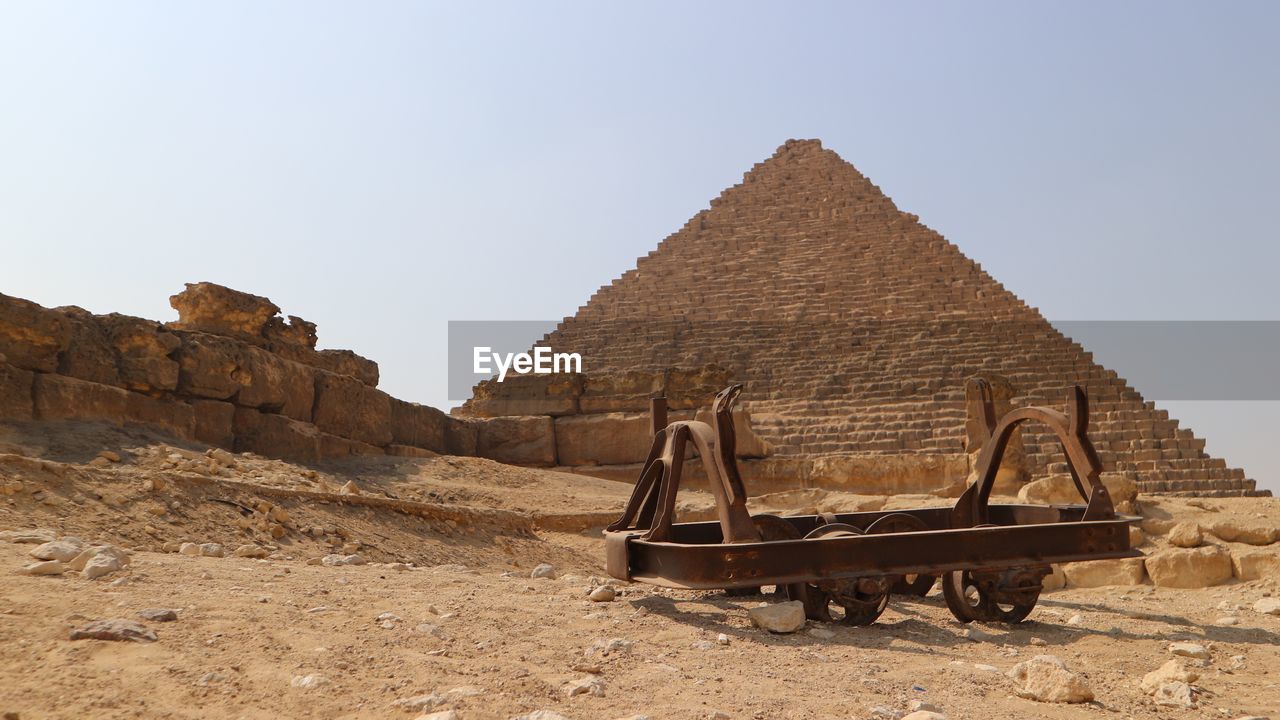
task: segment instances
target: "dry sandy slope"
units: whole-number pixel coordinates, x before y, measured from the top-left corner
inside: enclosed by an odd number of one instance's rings
[[[456,693],[446,705],[466,720],[510,718],[535,709],[552,709],[574,720],[608,720],[644,712],[654,718],[704,718],[719,710],[732,718],[863,718],[877,705],[903,710],[911,700],[927,700],[953,718],[1104,717],[1229,717],[1280,712],[1280,619],[1248,610],[1259,597],[1279,592],[1275,578],[1194,591],[1144,587],[1060,591],[1046,594],[1028,624],[984,627],[991,641],[966,640],[936,593],[923,600],[895,599],[879,623],[865,628],[830,627],[835,637],[773,636],[751,628],[746,609],[762,600],[628,586],[613,604],[587,601],[591,575],[602,575],[602,546],[594,529],[566,533],[617,511],[629,488],[604,481],[454,458],[375,459],[315,469],[241,456],[233,468],[211,467],[197,447],[173,448],[153,437],[103,428],[65,427],[43,435],[18,427],[0,435],[0,478],[22,481],[23,491],[0,498],[0,528],[41,527],[139,549],[129,571],[100,580],[17,575],[32,546],[0,542],[0,710],[24,717],[414,717],[417,713],[390,706],[397,699],[473,686],[480,694]],[[1186,638],[1210,645],[1212,660],[1199,683],[1206,691],[1197,710],[1157,708],[1137,688],[1138,679],[1167,660],[1169,642]],[[1016,698],[1011,680],[974,663],[1007,670],[1017,662],[1049,651],[1086,676],[1098,700],[1085,706],[1052,705]],[[160,640],[147,644],[68,640],[68,629],[98,618],[129,617],[147,606],[179,608],[177,623],[150,623]],[[158,552],[166,542],[271,543],[278,560],[193,557]],[[885,500],[800,494],[766,498],[761,510],[826,504],[877,505]],[[283,538],[239,523],[262,500],[287,509]],[[305,563],[353,543],[374,565],[328,568]],[[1205,512],[1276,515],[1274,502],[1215,500]],[[605,695],[567,698],[563,687],[598,670]],[[628,651],[591,655],[592,644],[617,637],[634,643]],[[539,562],[555,563],[561,578],[530,580],[527,570]],[[122,454],[121,463],[86,465],[105,446]],[[320,675],[329,681],[311,690],[291,686],[293,678]],[[329,494],[351,478],[362,490],[356,497]],[[1162,501],[1160,512],[1183,512],[1181,501]],[[384,629],[376,618],[387,611],[401,619]],[[686,504],[705,513],[705,498],[694,494]],[[1238,617],[1238,626],[1215,625],[1224,614]],[[412,562],[422,567],[397,571],[390,562]]]

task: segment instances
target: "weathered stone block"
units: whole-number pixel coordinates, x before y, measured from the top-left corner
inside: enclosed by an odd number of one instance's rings
[[[564,373],[544,375],[508,375],[501,384],[495,379],[487,380],[478,384],[473,391],[473,397],[464,404],[460,410],[463,415],[482,418],[491,417],[544,415],[549,416],[573,415],[578,412],[578,402],[582,387],[582,377],[578,374]]]
[[[692,368],[672,367],[665,372],[664,386],[669,409],[699,409],[711,406],[716,394],[732,383],[732,374],[726,369],[716,365],[707,365],[702,367]]]
[[[1280,552],[1270,549],[1242,548],[1237,546],[1231,549],[1233,574],[1238,580],[1246,581],[1280,577]]]
[[[1154,584],[1158,586],[1182,588],[1198,588],[1221,584],[1232,578],[1233,570],[1230,552],[1216,544],[1192,549],[1168,549],[1148,555],[1145,559],[1145,567]]]
[[[544,466],[554,466],[556,462],[556,450],[553,418],[544,416],[527,416],[523,417],[501,417],[477,420],[476,455],[509,464]]]
[[[126,399],[125,413],[124,418],[126,422],[143,425],[180,439],[194,439],[196,426],[195,413],[193,407],[172,397],[153,397],[137,393],[129,392]]]
[[[317,351],[308,347],[279,341],[268,342],[268,350],[287,359],[336,374],[352,377],[371,387],[376,387],[379,380],[379,369],[377,363],[348,350],[327,350]]]
[[[557,461],[562,465],[612,465],[643,462],[647,456],[651,446],[650,420],[647,414],[627,413],[608,413],[559,417],[554,420],[554,431]]]
[[[9,420],[31,420],[34,416],[33,387],[35,373],[0,362],[0,419]]]
[[[106,333],[95,316],[84,309],[72,306],[57,309],[64,314],[70,330],[70,338],[67,348],[59,355],[58,374],[107,385],[120,385],[116,351]]]
[[[116,355],[121,384],[128,389],[144,392],[171,391],[178,387],[179,365],[173,356],[182,343],[178,336],[167,330],[158,322],[113,313],[96,318],[113,347]]]
[[[427,449],[437,452],[444,452],[446,447],[445,430],[449,416],[435,408],[391,398],[391,422],[392,442],[400,445]]]
[[[665,374],[661,373],[638,371],[623,372],[591,375],[583,375],[582,390],[579,400],[579,413],[586,414],[617,412],[649,412],[651,398],[662,396],[664,391]]]
[[[1081,504],[1085,502],[1070,475],[1062,474],[1053,474],[1031,481],[1020,488],[1017,495],[1020,502],[1030,504]]]
[[[449,416],[445,426],[445,452],[450,455],[465,456],[476,456],[477,447],[478,421],[468,419]]]
[[[28,300],[0,294],[0,352],[9,364],[22,369],[48,373],[57,372],[59,353],[67,348],[71,337],[71,327],[63,313],[48,309]]]
[[[1280,529],[1274,523],[1263,520],[1255,520],[1231,518],[1212,521],[1208,528],[1211,533],[1225,541],[1243,543],[1253,545],[1267,545],[1275,542],[1280,534]]]
[[[213,400],[195,399],[189,402],[193,410],[194,420],[193,438],[206,444],[224,448],[232,448],[235,443],[234,425],[235,407],[232,403]]]
[[[296,316],[288,316],[288,322],[278,317],[274,317],[268,320],[264,332],[269,343],[278,343],[306,348],[313,349],[317,342],[317,325]]]
[[[264,350],[250,346],[241,348],[242,360],[237,377],[242,385],[235,400],[237,404],[287,416],[293,419],[308,422],[312,421],[315,396],[315,370],[305,365],[284,359]]]
[[[1144,558],[1121,558],[1062,564],[1061,568],[1069,586],[1087,588],[1120,585],[1137,585],[1143,583],[1145,576]]]
[[[120,424],[125,418],[129,392],[119,388],[52,374],[38,373],[34,378],[35,418],[41,420],[97,420]]]
[[[322,372],[317,377],[314,422],[321,431],[378,446],[384,446],[392,442],[391,421],[391,405],[389,396],[349,376]]]
[[[177,353],[180,369],[178,391],[188,395],[222,400],[234,398],[243,386],[240,371],[243,358],[243,345],[233,339],[205,333],[181,332],[179,336],[181,340],[181,346]]]
[[[238,338],[258,343],[264,342],[264,330],[268,322],[279,313],[279,308],[267,298],[246,293],[208,282],[185,283],[185,290],[170,297],[170,305],[179,312],[179,320],[170,326],[182,330],[204,332]]]
[[[237,407],[234,411],[233,429],[235,437],[234,448],[237,452],[253,452],[264,456],[301,462],[316,462],[320,456],[321,433],[313,425],[293,420],[281,415],[265,413],[249,408]]]

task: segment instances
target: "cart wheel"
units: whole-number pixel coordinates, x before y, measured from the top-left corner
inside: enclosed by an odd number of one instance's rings
[[[884,532],[891,533],[927,531],[929,526],[917,517],[906,513],[894,513],[882,517],[872,523],[867,529],[867,534],[871,534]],[[909,574],[903,576],[896,581],[892,588],[892,593],[925,597],[937,580],[937,576],[924,574]]]
[[[792,524],[779,516],[768,514],[752,515],[752,521],[760,534],[763,541],[769,542],[774,541],[801,539],[802,535]],[[740,597],[761,594],[763,588],[757,587],[733,588],[725,589],[724,593],[731,597]],[[773,594],[780,597],[791,597],[785,586],[777,586]]]
[[[881,615],[888,603],[889,591],[889,577],[870,577],[851,579],[827,580],[788,586],[788,597],[793,600],[801,600],[804,604],[806,617],[812,620],[826,622],[834,622],[838,619],[832,615],[830,605],[839,605],[844,612],[841,622],[853,625],[870,625]],[[833,536],[855,536],[864,534],[856,527],[848,524],[836,522],[823,525],[810,532],[805,538]]]
[[[1013,571],[989,573],[976,573],[966,570],[945,572],[942,577],[943,594],[948,607],[959,622],[988,621],[1011,623],[1019,623],[1027,617],[1035,606],[1041,590],[1041,575],[1036,571]]]

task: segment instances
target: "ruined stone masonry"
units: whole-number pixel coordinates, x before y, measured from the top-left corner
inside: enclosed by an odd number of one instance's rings
[[[147,427],[178,438],[241,451],[304,462],[362,454],[419,455],[433,453],[475,454],[477,422],[452,419],[437,409],[398,400],[377,389],[378,364],[347,350],[316,350],[316,325],[296,317],[279,318],[279,308],[267,299],[208,283],[195,283],[170,299],[181,319],[168,324],[116,314],[94,315],[78,307],[48,309],[26,300],[0,295],[0,420],[23,421],[85,420]]]
[[[938,488],[965,474],[965,378],[979,374],[1002,377],[1014,393],[1013,404],[1060,404],[1065,386],[1083,384],[1091,397],[1090,434],[1108,471],[1128,475],[1143,492],[1237,495],[1255,493],[1255,482],[1203,451],[1205,443],[1071,341],[938,234],[904,212],[850,164],[811,140],[787,142],[623,275],[604,287],[540,343],[560,352],[581,352],[587,376],[632,378],[631,394],[652,394],[644,384],[669,368],[719,366],[746,386],[743,396],[756,431],[773,452],[766,464],[801,485],[875,487],[884,474],[925,473],[907,486]],[[514,412],[552,416],[558,428],[589,421],[565,419],[617,409],[595,403],[590,385],[580,388],[577,399],[558,398],[574,411],[511,405],[526,391],[510,384],[482,387],[462,412],[479,416]],[[1065,460],[1050,434],[1029,426],[1022,437],[1027,472],[1032,477],[1066,472]],[[604,458],[561,458],[607,463]]]

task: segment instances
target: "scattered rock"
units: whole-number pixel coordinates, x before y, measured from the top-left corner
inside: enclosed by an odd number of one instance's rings
[[[21,544],[38,544],[50,542],[56,540],[57,536],[53,530],[45,529],[26,529],[24,530],[10,530],[0,532],[0,540]]]
[[[1175,658],[1169,660],[1156,670],[1146,674],[1140,682],[1140,687],[1143,692],[1149,695],[1154,695],[1161,686],[1167,683],[1175,682],[1192,683],[1198,679],[1199,675],[1195,670],[1187,668],[1182,661]]]
[[[392,707],[396,707],[412,711],[419,711],[433,708],[445,702],[445,700],[442,696],[434,694],[426,694],[400,699],[391,703]]]
[[[105,619],[91,622],[79,628],[70,631],[70,640],[93,639],[119,641],[154,642],[158,639],[155,633],[138,622],[125,619]]]
[[[375,621],[382,629],[395,629],[402,620],[400,617],[390,612],[385,612],[376,617]]]
[[[997,637],[978,628],[974,627],[965,627],[962,632],[962,637],[975,642],[993,642],[997,641]]]
[[[908,705],[908,712],[919,712],[921,711],[936,713],[942,713],[941,709],[931,703],[919,700],[913,700]]]
[[[554,566],[550,564],[544,563],[536,566],[530,573],[530,577],[536,579],[540,578],[551,579],[556,578],[556,571]]]
[[[1265,522],[1253,522],[1245,520],[1227,518],[1214,521],[1208,528],[1209,532],[1221,539],[1228,542],[1238,542],[1253,545],[1267,545],[1276,541],[1280,528]]]
[[[199,547],[201,556],[212,557],[225,557],[225,552],[224,547],[218,543],[202,543]]]
[[[598,602],[611,602],[615,599],[617,594],[614,587],[607,585],[602,585],[593,589],[588,596],[591,601]]]
[[[1210,659],[1210,654],[1207,648],[1200,644],[1185,642],[1172,643],[1168,648],[1169,652],[1177,656],[1199,659]]]
[[[630,651],[634,644],[632,641],[620,638],[607,639],[597,639],[584,653],[588,658],[596,655],[607,656],[614,654],[622,654]]]
[[[357,554],[344,555],[333,554],[324,556],[321,560],[321,564],[328,566],[340,566],[363,565],[367,563],[366,559]]]
[[[1196,690],[1186,682],[1175,681],[1163,684],[1156,690],[1153,697],[1156,704],[1162,706],[1186,708],[1194,708],[1196,704]]]
[[[17,571],[21,574],[36,576],[51,576],[60,575],[64,573],[66,569],[65,565],[60,561],[56,560],[48,560],[30,564]]]
[[[1020,684],[1016,691],[1019,696],[1043,702],[1081,703],[1093,700],[1094,694],[1081,677],[1068,670],[1064,662],[1053,655],[1040,655],[1018,664],[1006,674]]]
[[[84,549],[86,544],[83,540],[73,537],[65,537],[58,540],[47,542],[38,546],[30,551],[30,556],[38,560],[56,560],[62,562],[69,562],[81,553]]]
[[[720,645],[730,645],[730,638],[727,634],[723,633],[718,633],[716,642]]]
[[[348,480],[339,490],[340,494],[360,495],[361,491],[354,481]]]
[[[97,552],[87,559],[80,572],[82,577],[86,579],[96,579],[124,569],[126,562],[119,554],[107,552]]]
[[[450,709],[447,710],[424,714],[418,716],[413,720],[459,720],[459,716],[456,711]]]
[[[234,557],[259,559],[267,557],[269,553],[267,549],[257,545],[249,544],[244,544],[236,548],[233,552]]]
[[[1200,546],[1203,541],[1203,535],[1200,526],[1194,522],[1178,522],[1169,532],[1167,538],[1171,545],[1182,548],[1194,548]]]
[[[604,685],[602,681],[594,677],[587,677],[569,683],[565,686],[564,691],[567,697],[571,698],[580,695],[587,695],[597,697],[604,697]]]
[[[764,605],[749,609],[749,615],[753,625],[775,633],[788,633],[795,632],[803,628],[805,624],[804,604],[798,600],[779,603]]]
[[[1274,598],[1264,597],[1255,602],[1253,606],[1253,610],[1258,613],[1272,615],[1280,615],[1280,598]]]
[[[815,627],[807,631],[808,635],[817,639],[824,640],[829,640],[835,638],[835,633],[832,631],[825,628]]]
[[[294,676],[291,681],[291,686],[296,688],[307,689],[313,689],[330,683],[329,679],[321,675],[306,675],[302,676]]]
[[[537,710],[511,719],[513,720],[568,720],[570,719],[556,712],[545,710]]]
[[[868,712],[869,716],[874,720],[901,720],[904,714],[903,712],[895,709],[883,706],[874,706]]]
[[[170,622],[178,620],[177,612],[173,609],[165,608],[147,608],[142,610],[138,611],[137,615],[145,620],[157,622]]]
[[[199,556],[202,552],[199,544],[188,542],[184,542],[179,546],[178,553],[183,555],[194,556]]]
[[[923,711],[915,711],[903,716],[901,720],[947,720],[946,716],[940,713],[932,711]]]

